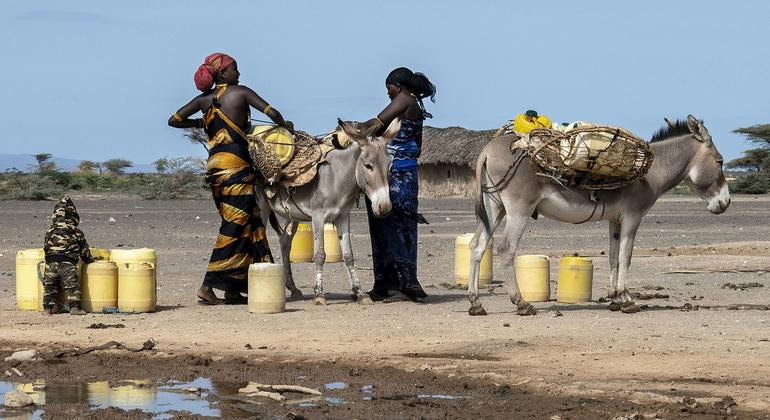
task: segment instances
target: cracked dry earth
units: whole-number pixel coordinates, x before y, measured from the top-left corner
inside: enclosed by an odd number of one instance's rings
[[[198,306],[193,294],[200,283],[220,220],[210,201],[147,201],[92,197],[76,199],[84,230],[91,246],[109,248],[152,247],[158,251],[158,312],[150,314],[120,315],[52,316],[15,310],[14,278],[16,250],[40,246],[53,202],[0,202],[0,356],[25,347],[49,354],[60,349],[101,345],[113,339],[138,348],[150,337],[158,342],[153,351],[131,354],[116,349],[50,362],[1,363],[0,373],[14,367],[24,374],[4,377],[7,382],[46,380],[51,384],[70,381],[187,380],[202,376],[235,389],[249,381],[317,386],[339,380],[351,385],[339,393],[343,403],[296,407],[269,401],[237,401],[236,409],[220,401],[222,417],[257,416],[353,417],[608,418],[627,416],[764,418],[770,411],[770,197],[736,196],[725,214],[714,216],[697,198],[666,196],[649,212],[637,236],[630,286],[644,310],[632,315],[609,311],[601,301],[608,275],[606,223],[568,225],[543,219],[530,224],[522,241],[521,252],[551,255],[552,297],[555,293],[558,257],[578,253],[594,260],[594,302],[582,304],[536,303],[537,316],[517,317],[503,285],[512,271],[495,255],[493,284],[481,293],[487,317],[469,317],[466,291],[454,288],[454,237],[475,229],[472,201],[457,199],[422,199],[420,209],[431,225],[420,225],[419,277],[430,296],[426,304],[400,303],[361,306],[348,300],[349,286],[342,263],[326,266],[327,307],[314,306],[311,299],[287,303],[285,314],[254,315],[244,306]],[[352,216],[353,243],[362,282],[371,287],[371,258],[365,211],[357,208]],[[104,415],[140,418],[148,413],[62,402],[46,404],[43,415],[84,417]],[[313,264],[295,264],[295,280],[306,295],[312,295]],[[363,401],[357,393],[370,384],[375,398]],[[86,328],[94,323],[123,324],[125,328]],[[464,398],[446,399],[423,397],[444,394]],[[270,233],[271,246],[277,256],[277,239]]]

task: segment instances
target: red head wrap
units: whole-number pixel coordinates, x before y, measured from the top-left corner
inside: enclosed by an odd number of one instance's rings
[[[236,61],[233,58],[223,53],[215,53],[206,57],[203,64],[199,67],[194,76],[196,88],[204,92],[210,90],[214,82],[214,74],[222,71]]]

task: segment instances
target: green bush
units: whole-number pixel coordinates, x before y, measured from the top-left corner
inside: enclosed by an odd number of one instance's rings
[[[68,188],[59,185],[52,179],[46,176],[34,173],[24,173],[17,171],[12,172],[7,172],[0,175],[0,198],[14,200],[44,200],[62,195]]]
[[[751,174],[739,177],[729,183],[730,192],[736,193],[753,194],[764,194],[770,191],[770,175],[763,173],[758,173],[756,174]]]
[[[200,172],[200,165],[195,159],[189,158],[164,158],[164,173],[150,175],[151,179],[146,179],[142,188],[140,195],[146,199],[190,199],[201,198],[206,194],[206,190],[202,174]]]

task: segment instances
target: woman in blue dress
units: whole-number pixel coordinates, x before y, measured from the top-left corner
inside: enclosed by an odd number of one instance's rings
[[[370,200],[366,199],[372,249],[374,286],[369,295],[375,301],[391,302],[408,300],[421,301],[427,297],[417,278],[418,173],[417,162],[421,150],[423,121],[433,116],[425,110],[423,99],[428,97],[435,102],[436,88],[425,75],[401,67],[390,72],[386,79],[386,89],[391,102],[379,115],[361,125],[361,131],[370,130],[381,133],[396,118],[401,118],[401,129],[394,139],[387,145],[392,161],[389,183],[392,212],[384,218],[378,218],[372,213]]]

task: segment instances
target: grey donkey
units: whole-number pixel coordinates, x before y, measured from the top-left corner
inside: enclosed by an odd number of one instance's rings
[[[319,165],[317,175],[309,184],[289,190],[282,188],[269,200],[265,194],[258,194],[258,202],[263,219],[268,222],[271,211],[284,220],[283,226],[272,225],[279,232],[281,254],[286,280],[286,287],[290,290],[292,299],[301,299],[302,294],[293,281],[289,255],[292,241],[298,222],[311,222],[314,242],[314,260],[316,267],[316,274],[314,290],[314,304],[325,305],[326,300],[323,282],[323,266],[325,261],[324,240],[324,223],[335,223],[340,241],[344,260],[348,273],[354,299],[361,304],[372,304],[371,299],[362,290],[355,267],[350,235],[350,211],[362,191],[371,201],[374,215],[378,217],[387,216],[391,210],[388,180],[391,162],[386,146],[400,130],[400,119],[395,119],[381,136],[375,136],[371,131],[361,132],[351,124],[338,120],[341,129],[353,140],[347,148],[328,151],[325,162]]]
[[[476,204],[476,211],[480,221],[471,243],[471,280],[469,284],[470,315],[486,315],[478,295],[479,265],[485,249],[493,233],[505,221],[501,250],[506,256],[507,263],[514,267],[517,247],[530,218],[539,214],[551,219],[571,223],[605,220],[609,221],[609,251],[610,273],[608,292],[611,310],[632,313],[639,310],[627,288],[628,276],[635,236],[643,217],[661,195],[682,182],[689,184],[706,204],[711,213],[720,214],[730,206],[730,194],[722,169],[723,159],[702,121],[689,114],[685,121],[670,122],[655,135],[649,144],[656,155],[647,175],[619,189],[599,191],[592,200],[590,191],[568,188],[537,174],[526,157],[513,174],[507,173],[513,161],[510,146],[515,137],[511,135],[496,138],[484,147],[476,163],[476,174],[479,191]],[[514,271],[513,277],[509,284],[509,296],[519,315],[533,315],[537,312],[520,294]],[[488,187],[500,183],[504,186],[497,191],[491,191]]]

